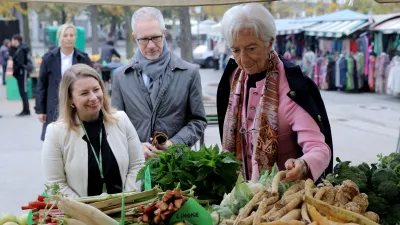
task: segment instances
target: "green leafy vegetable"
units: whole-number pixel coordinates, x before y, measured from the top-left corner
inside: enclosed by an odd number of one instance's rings
[[[150,167],[151,183],[153,186],[157,185],[164,190],[172,190],[180,182],[182,190],[189,189],[194,185],[196,186],[196,195],[201,199],[212,199],[221,200],[225,193],[229,193],[237,179],[236,171],[239,171],[241,163],[232,153],[224,152],[220,152],[217,146],[213,147],[204,147],[198,151],[194,151],[183,145],[174,145],[169,147],[167,151],[158,154],[159,157],[152,158],[146,161],[145,165],[139,172],[137,179],[144,180],[146,167]]]

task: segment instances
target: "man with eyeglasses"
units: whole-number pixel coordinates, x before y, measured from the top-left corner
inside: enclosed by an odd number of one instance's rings
[[[170,51],[165,38],[166,32],[163,16],[159,10],[151,7],[142,7],[132,15],[132,34],[138,45],[134,58],[126,65],[116,70],[113,80],[112,97],[112,105],[119,110],[124,110],[137,130],[146,159],[156,156],[155,152],[164,151],[172,144],[182,144],[191,147],[200,139],[207,125],[206,116],[202,99],[202,89],[198,66],[189,63],[181,59]],[[166,142],[152,145],[150,143],[156,132],[162,132],[169,138]]]

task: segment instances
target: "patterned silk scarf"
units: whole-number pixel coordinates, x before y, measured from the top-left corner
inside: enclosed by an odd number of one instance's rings
[[[256,112],[253,125],[254,127],[253,136],[256,135],[257,143],[253,145],[253,152],[255,152],[255,159],[258,164],[258,168],[260,172],[266,170],[270,171],[277,159],[278,143],[278,116],[279,94],[279,69],[280,61],[276,51],[272,51],[268,54],[267,63],[266,76],[264,86]],[[234,75],[229,99],[229,103],[224,122],[222,146],[224,151],[233,152],[238,159],[244,162],[243,155],[243,148],[244,138],[242,119],[242,107],[244,107],[244,85],[247,75],[238,68]],[[253,140],[246,140],[247,143],[251,143]]]

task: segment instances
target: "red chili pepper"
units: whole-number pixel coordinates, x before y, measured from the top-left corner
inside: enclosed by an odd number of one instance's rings
[[[47,197],[40,195],[39,195],[37,199],[38,201],[43,202],[45,201],[43,200]]]
[[[33,208],[44,209],[45,209],[46,205],[46,203],[38,201],[31,201],[30,203],[29,201],[29,206]]]
[[[21,206],[21,210],[30,210],[34,208],[30,206]]]

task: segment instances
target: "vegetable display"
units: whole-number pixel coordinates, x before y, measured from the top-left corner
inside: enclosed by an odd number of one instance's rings
[[[234,188],[231,194],[239,196],[235,192],[239,190],[247,190],[245,196],[253,196],[243,207],[244,197],[240,203],[241,208],[230,213],[226,213],[230,208],[226,201],[223,201],[220,206],[214,206],[215,211],[221,214],[221,224],[230,225],[257,225],[262,224],[266,225],[283,224],[351,224],[355,224],[374,225],[379,224],[379,216],[374,212],[367,210],[369,204],[367,195],[361,192],[357,185],[352,180],[345,180],[339,185],[334,185],[325,180],[316,187],[312,180],[300,181],[287,186],[283,192],[279,193],[279,186],[286,184],[279,181],[286,177],[286,171],[281,171],[276,173],[271,183],[262,181],[264,188],[255,192],[249,193],[249,189],[242,187],[247,183],[243,183],[240,177],[236,185],[242,185]],[[272,179],[265,179],[270,181]]]
[[[355,182],[360,187],[360,191],[364,192],[368,197],[368,202],[369,202],[367,210],[375,212],[378,214],[381,220],[380,224],[394,225],[399,224],[400,220],[400,153],[393,153],[387,156],[378,155],[379,163],[369,165],[366,163],[361,163],[360,165],[350,166],[351,162],[337,159],[338,164],[336,166],[333,174],[326,175],[326,179],[333,184],[340,184],[344,180],[349,179]]]
[[[159,153],[158,157],[152,158],[146,161],[145,165],[139,172],[137,179],[144,180],[145,176],[145,171],[148,165],[150,167],[151,183],[154,186],[158,186],[163,190],[172,190],[180,183],[182,190],[189,189],[194,185],[196,188],[196,194],[199,199],[215,199],[220,201],[225,194],[230,192],[237,179],[237,175],[236,171],[240,171],[241,162],[237,160],[232,153],[222,152],[216,147],[204,147],[198,151],[194,151],[183,145],[173,145],[165,152]]]

